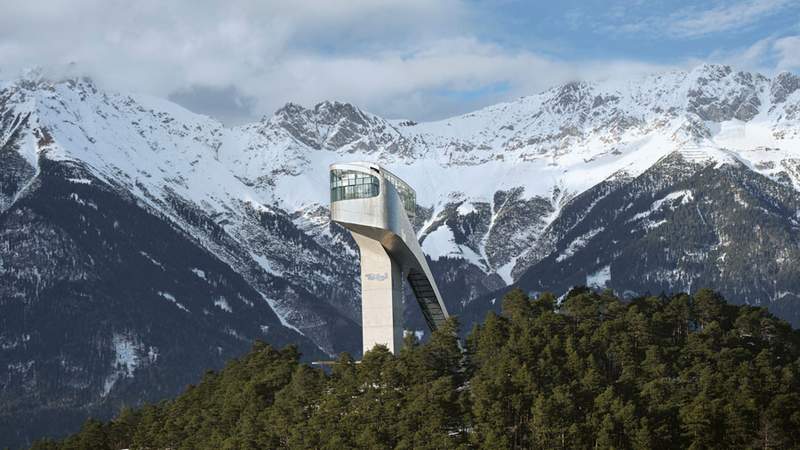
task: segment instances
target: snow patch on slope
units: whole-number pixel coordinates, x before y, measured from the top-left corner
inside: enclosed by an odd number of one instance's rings
[[[422,243],[422,248],[425,254],[432,260],[436,261],[443,257],[459,257],[479,267],[484,267],[483,258],[468,246],[456,244],[454,235],[448,226],[443,225],[426,235]]]
[[[676,201],[680,200],[680,204],[685,205],[695,200],[691,190],[679,190],[666,195],[665,197],[654,201],[647,211],[635,215],[628,221],[635,221],[647,218],[649,216],[663,207],[665,203],[671,206]]]
[[[184,311],[189,312],[189,309],[179,302],[177,300],[173,295],[168,292],[160,291],[158,291],[158,295],[168,300],[174,304],[180,309]]]
[[[277,302],[273,299],[269,298],[262,294],[262,297],[269,305],[275,312],[279,320],[283,326],[293,330],[302,335],[305,335],[300,329],[296,327],[284,318],[284,316],[288,316],[291,311],[288,311]]]
[[[602,227],[594,229],[587,232],[573,240],[565,250],[556,257],[556,262],[561,262],[573,256],[576,252],[585,247],[590,240],[598,234],[603,231]]]
[[[611,269],[610,265],[606,265],[595,272],[590,274],[587,274],[586,279],[586,286],[593,288],[605,288],[607,284],[611,279]]]
[[[214,300],[214,305],[222,310],[230,313],[232,310],[229,304],[225,298],[224,297],[220,297]]]
[[[137,354],[137,346],[131,337],[122,334],[114,333],[112,336],[113,349],[115,357],[112,363],[112,372],[108,375],[104,381],[102,393],[103,397],[107,396],[115,384],[119,379],[132,377],[136,368],[140,365],[140,360]]]

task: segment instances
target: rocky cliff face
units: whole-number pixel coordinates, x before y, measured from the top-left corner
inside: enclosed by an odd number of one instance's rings
[[[415,225],[449,307],[467,328],[493,306],[500,292],[512,284],[533,291],[563,291],[576,284],[613,288],[631,296],[709,286],[724,292],[733,301],[765,305],[798,325],[798,190],[800,186],[800,77],[785,72],[773,78],[707,64],[691,71],[657,74],[629,83],[571,83],[531,96],[439,122],[389,121],[345,103],[325,102],[310,108],[289,104],[259,122],[232,129],[160,99],[105,92],[86,79],[55,81],[33,77],[8,83],[0,89],[0,376],[5,412],[2,439],[21,443],[34,433],[66,430],[91,411],[108,412],[119,405],[172,394],[204,370],[242,352],[255,338],[278,344],[297,342],[308,359],[360,348],[357,248],[347,233],[328,222],[328,164],[346,159],[382,162],[417,189],[419,214]],[[416,331],[425,328],[413,301],[408,301],[407,329]]]
[[[298,345],[310,358],[325,356],[309,338],[282,323],[264,297],[241,275],[197,243],[196,239],[157,212],[138,204],[135,199],[93,176],[86,168],[78,164],[41,159],[34,183],[0,216],[0,350],[2,354],[0,400],[4,407],[0,417],[0,435],[7,444],[25,442],[31,432],[52,433],[79,426],[88,413],[105,415],[124,404],[133,405],[175,393],[207,368],[221,367],[225,361],[246,351],[255,339]],[[284,289],[290,289],[289,281],[275,280]]]
[[[800,203],[795,189],[789,184],[780,183],[753,172],[745,165],[735,161],[722,165],[715,161],[688,161],[679,153],[672,153],[639,176],[606,182],[578,196],[563,209],[560,216],[547,228],[538,247],[532,247],[524,257],[529,265],[513,286],[532,292],[552,291],[563,293],[574,286],[584,285],[597,289],[611,289],[629,298],[650,294],[696,291],[699,287],[714,286],[732,301],[767,307],[796,326],[800,323],[797,313],[800,247]],[[485,301],[475,301],[464,313],[465,320],[476,320],[485,314]],[[501,292],[494,292],[490,296],[495,299]]]

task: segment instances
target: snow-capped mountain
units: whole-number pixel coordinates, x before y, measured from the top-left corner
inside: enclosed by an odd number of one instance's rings
[[[714,65],[702,65],[691,71],[662,73],[629,82],[571,83],[534,95],[441,121],[387,120],[346,103],[324,102],[309,109],[292,103],[257,122],[233,129],[157,98],[102,91],[89,79],[47,80],[34,75],[0,85],[0,362],[0,396],[15,406],[3,436],[20,423],[34,421],[21,433],[61,430],[75,422],[44,420],[70,410],[77,421],[90,410],[167,395],[198,376],[202,367],[216,367],[257,338],[276,343],[297,342],[310,358],[360,348],[357,249],[347,233],[328,222],[328,164],[339,161],[370,160],[382,163],[417,188],[419,236],[450,309],[470,322],[492,307],[498,291],[512,285],[559,292],[582,283],[642,294],[696,289],[710,283],[734,301],[765,305],[800,324],[800,260],[798,190],[800,186],[800,77],[786,72],[772,78]],[[422,329],[422,318],[411,306],[407,312],[408,329]],[[42,408],[41,395],[59,399]]]
[[[529,248],[530,240],[556,218],[562,206],[574,196],[613,176],[637,176],[668,154],[677,151],[690,161],[741,161],[760,174],[800,187],[797,172],[800,94],[797,77],[785,72],[770,80],[758,74],[735,72],[727,66],[705,65],[691,72],[678,72],[656,75],[623,85],[572,83],[536,95],[443,121],[418,124],[407,121],[385,122],[363,113],[359,133],[353,134],[349,108],[341,104],[338,119],[328,112],[322,120],[315,111],[332,111],[337,105],[321,104],[312,111],[293,109],[319,134],[317,152],[296,151],[299,139],[292,134],[297,126],[288,127],[285,109],[262,124],[260,134],[282,137],[268,140],[256,148],[282,148],[280,152],[248,160],[257,173],[299,174],[273,180],[277,197],[289,211],[326,203],[325,166],[331,160],[366,158],[380,160],[417,187],[420,207],[433,209],[420,234],[423,239],[437,230],[445,215],[466,217],[471,213],[488,215],[491,226],[487,226],[481,239],[473,238],[469,245],[453,244],[454,238],[433,236],[425,246],[431,255],[457,255],[477,261],[488,272],[501,274],[508,283],[531,263],[511,264],[518,252],[505,250],[515,242]],[[536,201],[541,219],[513,229],[519,235],[506,242],[507,232],[503,228],[502,202],[507,197],[494,198],[499,191],[518,192],[518,198]],[[336,148],[324,145],[327,136],[351,135]],[[373,149],[376,141],[388,143],[384,152],[354,149]],[[298,184],[314,190],[297,199]],[[503,236],[502,243],[491,237],[493,231]]]

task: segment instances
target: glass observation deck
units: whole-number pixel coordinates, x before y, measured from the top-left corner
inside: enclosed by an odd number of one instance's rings
[[[387,170],[383,169],[381,173],[384,175],[385,179],[395,187],[402,201],[408,217],[412,220],[415,216],[416,208],[416,194],[413,188],[396,176]]]
[[[380,191],[380,183],[377,177],[370,174],[358,171],[333,169],[330,173],[331,202],[343,200],[367,198],[379,196]]]
[[[369,173],[356,170],[331,169],[330,176],[331,202],[345,200],[375,197],[380,194],[380,181],[378,177]],[[399,195],[409,219],[415,218],[416,209],[416,193],[409,185],[387,170],[381,169],[378,173],[395,188]]]

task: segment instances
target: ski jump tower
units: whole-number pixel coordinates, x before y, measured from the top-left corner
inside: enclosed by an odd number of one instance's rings
[[[363,351],[368,351],[378,344],[386,345],[390,351],[396,354],[400,350],[403,340],[403,294],[404,278],[408,280],[428,326],[432,331],[444,324],[448,314],[410,221],[415,216],[416,192],[406,183],[379,165],[363,162],[335,164],[330,166],[331,210],[331,219],[349,230],[360,248],[362,307]]]

